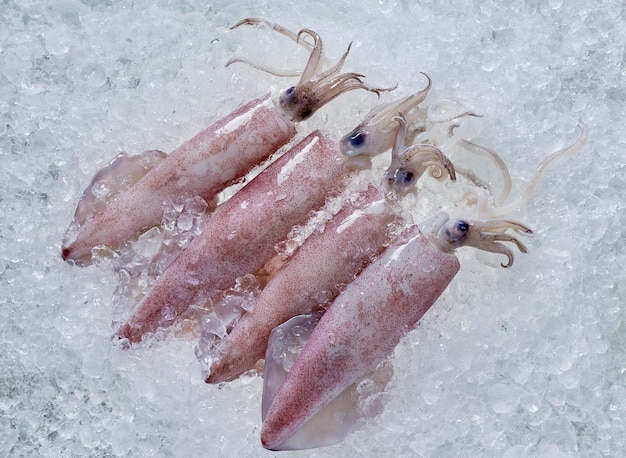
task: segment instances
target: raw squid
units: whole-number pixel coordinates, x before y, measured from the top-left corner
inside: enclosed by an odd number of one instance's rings
[[[459,247],[468,246],[505,255],[508,261],[501,266],[510,267],[513,263],[513,253],[503,242],[512,243],[524,254],[527,248],[508,230],[525,235],[533,234],[531,229],[519,222],[503,219],[494,219],[494,215],[512,211],[525,201],[548,165],[579,150],[586,140],[585,131],[574,144],[555,153],[542,162],[521,198],[499,210],[490,210],[474,195],[470,200],[475,205],[476,215],[482,212],[483,217],[451,219],[445,212],[418,226],[410,227],[384,251],[381,257],[367,267],[335,300],[322,317],[285,377],[269,377],[264,381],[262,442],[264,447],[273,450],[303,449],[328,445],[340,441],[355,427],[356,419],[353,406],[337,403],[331,413],[323,411],[348,388],[371,371],[391,353],[403,335],[412,329],[435,302],[455,276],[460,266],[454,252]],[[280,359],[274,356],[282,338],[271,339],[266,355],[266,365],[280,363]],[[319,414],[334,419],[337,424],[334,429],[314,418]],[[283,336],[293,331],[292,325],[283,325],[276,332]],[[268,367],[269,374],[281,373],[279,369]]]
[[[371,88],[362,82],[363,75],[355,73],[339,73],[347,56],[349,47],[336,65],[325,71],[321,71],[322,41],[316,33],[304,28],[296,37],[297,42],[302,34],[312,36],[311,54],[298,84],[281,92],[277,103],[273,102],[269,94],[244,105],[195,136],[167,156],[160,152],[158,161],[145,161],[144,169],[132,171],[135,176],[131,181],[123,162],[115,160],[96,176],[79,202],[75,217],[63,241],[62,258],[78,265],[90,265],[92,248],[100,245],[116,250],[124,242],[134,239],[142,232],[160,223],[166,201],[181,203],[188,197],[198,196],[213,204],[218,192],[247,173],[253,166],[261,162],[293,138],[296,132],[294,123],[307,119],[324,105],[344,92],[361,89],[376,93],[387,90]],[[91,203],[94,195],[98,196],[104,208],[96,211]],[[111,189],[103,190],[102,174],[106,176]],[[254,24],[259,20],[248,19],[237,24]],[[139,156],[153,156],[152,151]]]

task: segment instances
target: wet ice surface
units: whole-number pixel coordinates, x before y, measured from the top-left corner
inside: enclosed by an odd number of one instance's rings
[[[422,70],[434,80],[429,102],[442,97],[455,97],[482,115],[474,140],[499,152],[509,165],[518,188],[545,155],[573,141],[578,119],[587,124],[591,140],[581,153],[548,172],[528,206],[516,216],[536,230],[527,255],[518,255],[511,270],[497,269],[500,259],[468,249],[460,252],[462,271],[419,327],[402,341],[393,358],[394,380],[386,395],[386,410],[338,446],[282,456],[619,456],[626,447],[626,325],[624,307],[624,137],[626,12],[620,2],[604,3],[543,1],[510,8],[491,2],[411,2],[375,1],[337,7],[336,2],[318,2],[308,16],[277,4],[250,2],[137,2],[133,5],[69,1],[6,3],[0,7],[1,218],[0,231],[0,456],[274,456],[260,446],[261,378],[250,377],[222,386],[205,386],[194,352],[196,341],[182,337],[147,343],[126,351],[111,342],[112,298],[118,280],[112,272],[96,268],[72,268],[60,259],[60,243],[79,197],[95,172],[121,151],[135,153],[150,149],[169,151],[245,101],[288,83],[241,66],[224,69],[223,65],[235,52],[278,67],[295,67],[304,57],[292,44],[269,32],[227,31],[226,27],[247,16],[263,16],[293,29],[311,27],[326,40],[328,55],[339,56],[350,41],[355,41],[347,67],[367,74],[373,85],[399,84],[398,97],[422,88]],[[373,95],[353,93],[333,103],[299,128],[302,134],[318,126],[337,139],[352,128],[376,101]],[[443,189],[434,183],[416,204],[417,212],[427,212]]]

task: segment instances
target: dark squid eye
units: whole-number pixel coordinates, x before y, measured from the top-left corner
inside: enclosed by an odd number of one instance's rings
[[[365,132],[361,131],[357,131],[355,132],[349,136],[349,140],[350,144],[354,147],[358,147],[364,144],[367,135]]]
[[[463,221],[458,221],[455,228],[457,232],[466,233],[469,229],[469,225],[467,222]]]
[[[292,86],[281,93],[280,97],[280,101],[285,104],[290,104],[294,102],[294,98],[296,95],[296,87]]]
[[[401,187],[406,188],[413,184],[414,180],[415,180],[415,176],[414,172],[409,169],[403,168],[398,168],[393,175],[393,185]]]
[[[450,240],[458,242],[463,240],[466,236],[470,229],[470,225],[467,221],[459,220],[451,224],[447,225],[446,230],[445,229],[446,234]]]

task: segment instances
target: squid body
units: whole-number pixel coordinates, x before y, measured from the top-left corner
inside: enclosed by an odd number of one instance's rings
[[[248,103],[201,132],[147,170],[142,178],[112,201],[101,211],[81,217],[82,208],[92,194],[92,188],[100,183],[99,176],[96,177],[79,202],[74,224],[78,226],[76,233],[69,233],[64,241],[62,251],[63,259],[82,265],[90,265],[92,249],[98,245],[117,249],[121,243],[135,238],[143,231],[160,223],[166,201],[181,202],[188,197],[199,196],[209,202],[230,183],[246,174],[249,169],[266,158],[296,135],[295,126],[283,112],[276,108],[269,95]],[[124,175],[127,171],[114,169],[115,162],[109,166],[109,172]]]

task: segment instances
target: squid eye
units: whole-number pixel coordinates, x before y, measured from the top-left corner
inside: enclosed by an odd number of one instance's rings
[[[349,157],[371,154],[370,148],[367,143],[368,132],[366,130],[357,128],[343,137],[340,143],[340,148],[343,154]]]
[[[358,131],[349,136],[349,140],[350,144],[354,147],[359,147],[364,144],[367,135],[366,133],[361,131]]]
[[[455,228],[457,232],[466,233],[469,229],[469,225],[467,222],[463,221],[458,221]]]
[[[459,220],[451,224],[447,225],[445,232],[448,237],[451,241],[458,242],[462,241],[466,236],[470,229],[470,224],[463,220]]]
[[[410,186],[414,182],[415,174],[411,170],[404,168],[398,168],[394,174],[393,177],[394,186],[400,186],[405,188]]]
[[[296,87],[292,86],[281,93],[280,98],[280,102],[288,105],[293,103],[294,102],[294,98],[296,94]]]

